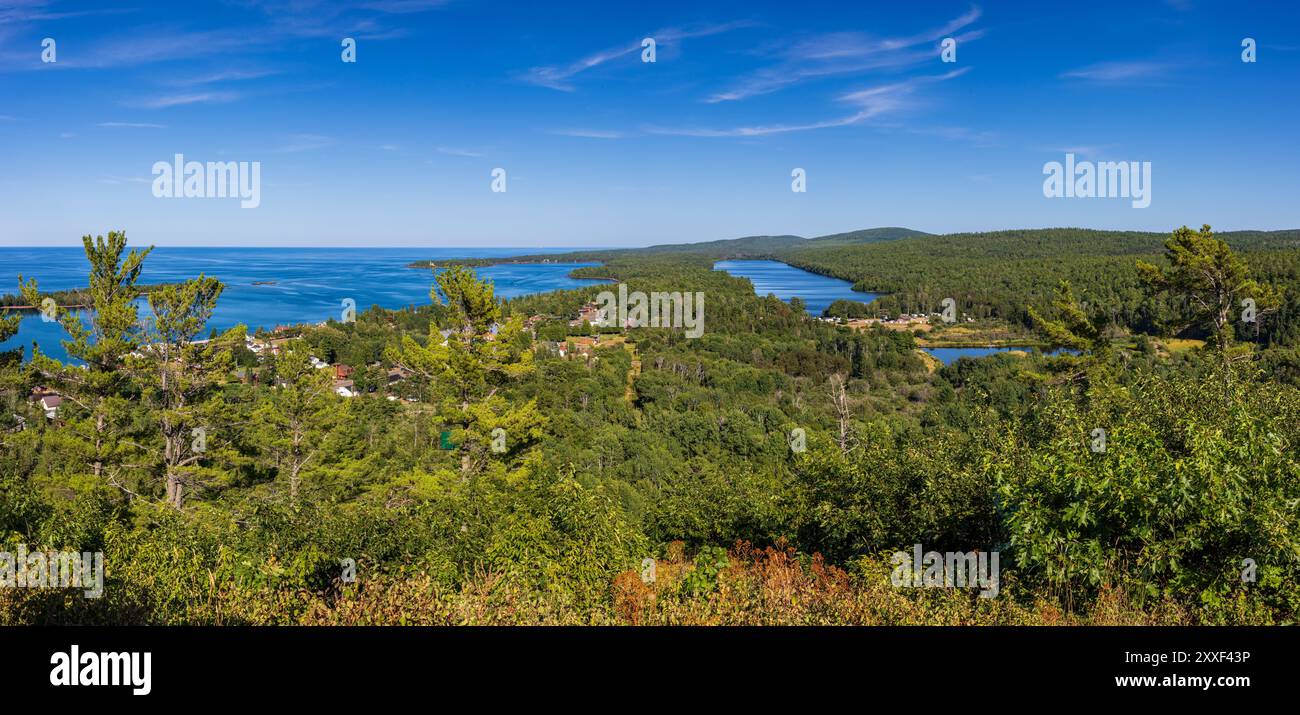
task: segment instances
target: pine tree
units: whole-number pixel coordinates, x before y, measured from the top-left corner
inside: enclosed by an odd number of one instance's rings
[[[1031,306],[1027,306],[1027,313],[1036,329],[1047,339],[1051,347],[1062,347],[1071,349],[1092,351],[1095,356],[1109,351],[1110,343],[1105,334],[1107,319],[1104,313],[1096,312],[1089,314],[1084,306],[1078,303],[1074,295],[1069,281],[1061,280],[1055,290],[1052,305],[1060,317],[1056,320],[1050,320],[1042,316]]]
[[[451,441],[462,451],[461,471],[464,476],[480,472],[488,459],[495,428],[504,430],[506,444],[505,456],[515,455],[540,436],[542,420],[534,399],[521,404],[509,402],[501,391],[535,372],[532,353],[523,336],[522,320],[517,316],[501,324],[502,308],[490,283],[479,281],[471,269],[457,265],[439,272],[429,294],[436,305],[445,306],[443,331],[434,323],[426,346],[405,335],[399,349],[389,351],[389,358],[428,382],[436,410],[435,427],[452,427]]]
[[[0,342],[4,342],[17,333],[21,320],[21,315],[16,314],[11,316],[0,317]]]
[[[1247,299],[1254,301],[1254,321],[1276,311],[1281,303],[1281,291],[1250,279],[1245,262],[1235,255],[1225,242],[1215,238],[1209,225],[1203,225],[1198,233],[1185,226],[1177,229],[1165,243],[1165,255],[1170,265],[1164,269],[1142,261],[1136,262],[1139,276],[1150,294],[1168,294],[1185,302],[1184,316],[1172,326],[1177,330],[1193,326],[1206,326],[1210,332],[1209,344],[1225,350],[1234,338],[1233,322],[1242,307],[1241,302]]]
[[[341,403],[332,393],[332,374],[327,370],[318,369],[310,364],[305,346],[295,340],[275,358],[273,365],[275,383],[254,415],[257,445],[278,471],[279,477],[287,479],[291,504],[297,504],[304,473],[318,458],[323,442],[329,431],[342,415]]]
[[[141,357],[132,361],[132,368],[141,376],[145,400],[162,441],[156,460],[164,482],[167,503],[178,510],[183,508],[186,487],[203,485],[214,473],[203,464],[209,450],[209,441],[218,439],[217,421],[222,406],[217,397],[218,387],[233,367],[232,347],[243,342],[244,329],[240,325],[211,340],[195,343],[210,318],[224,286],[218,279],[201,276],[179,285],[166,286],[148,295],[152,316],[148,332],[150,343],[140,351]]]
[[[42,385],[57,392],[80,413],[65,420],[82,445],[83,455],[95,477],[117,482],[120,469],[129,449],[129,441],[123,440],[132,404],[133,386],[121,368],[127,355],[137,348],[140,334],[136,304],[140,291],[136,286],[146,257],[152,249],[132,250],[123,258],[127,242],[125,232],[118,231],[94,238],[83,236],[83,247],[90,266],[89,275],[87,321],[83,323],[82,314],[53,305],[53,316],[71,338],[61,342],[67,354],[85,366],[65,365],[34,348],[30,368]],[[25,280],[19,275],[20,289],[27,302],[34,306],[44,306],[36,279]]]

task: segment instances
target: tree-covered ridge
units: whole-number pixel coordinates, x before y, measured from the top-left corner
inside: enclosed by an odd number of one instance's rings
[[[622,253],[593,268],[634,290],[701,291],[707,296],[704,336],[691,340],[672,328],[594,329],[572,318],[601,286],[503,301],[464,267],[430,274],[431,305],[394,311],[371,308],[349,322],[246,337],[241,327],[203,342],[197,328],[221,294],[220,282],[202,276],[151,297],[147,316],[127,296],[147,252],[127,252],[124,234],[85,243],[97,304],[89,327],[104,344],[73,334],[68,351],[88,364],[75,369],[45,358],[0,362],[0,401],[24,423],[0,430],[0,539],[9,545],[104,551],[109,583],[99,601],[65,590],[0,589],[0,623],[934,623],[1293,623],[1300,605],[1300,460],[1300,361],[1292,349],[1223,340],[1175,352],[1156,334],[1113,340],[1109,312],[1087,299],[1091,284],[1055,285],[1033,321],[1047,341],[1083,350],[1062,358],[1007,354],[940,367],[922,358],[912,332],[847,327],[810,318],[799,306],[755,295],[749,282],[712,269],[713,256],[694,252]],[[1208,236],[1178,231],[1126,260],[1161,266],[1139,289],[1148,300],[1170,300],[1169,317],[1212,331],[1214,316],[1172,299],[1206,287],[1175,267],[1207,261],[1229,275],[1289,294],[1295,282],[1269,282],[1248,259],[1241,267]],[[1002,553],[1001,594],[989,600],[963,589],[905,589],[890,585],[890,554],[917,544],[939,551]],[[69,396],[51,419],[32,398],[36,388]],[[344,580],[341,562],[356,562],[357,581]],[[657,560],[656,579],[642,578],[646,558]]]
[[[1167,234],[1070,228],[1032,229],[934,235],[901,228],[880,228],[805,239],[793,236],[765,236],[635,249],[600,250],[500,259],[473,259],[418,262],[411,267],[459,265],[478,266],[504,262],[612,262],[676,254],[697,262],[741,258],[772,258],[812,272],[853,282],[856,290],[884,294],[872,303],[873,315],[935,312],[945,298],[953,298],[962,314],[981,320],[1003,321],[1027,329],[1033,326],[1028,307],[1042,310],[1050,306],[1056,286],[1063,280],[1076,285],[1084,300],[1105,311],[1109,323],[1129,332],[1157,334],[1168,328],[1175,309],[1168,298],[1144,292],[1134,261],[1160,262]],[[1287,286],[1300,279],[1300,230],[1222,232],[1218,234],[1264,282]],[[1300,338],[1300,290],[1282,294],[1274,320],[1253,326],[1248,340],[1280,345],[1296,345]],[[574,277],[603,278],[614,277],[603,266],[574,269]],[[1202,332],[1191,332],[1183,337],[1203,338]]]
[[[764,258],[805,247],[853,245],[896,240],[904,238],[930,235],[919,231],[896,227],[882,227],[809,238],[794,235],[754,236],[694,243],[662,244],[639,248],[578,251],[560,254],[545,254],[518,256],[502,259],[454,259],[435,261],[418,261],[409,265],[415,268],[452,265],[480,266],[500,263],[573,262],[602,262],[622,257],[651,255],[660,256],[667,254],[697,254],[718,258]]]
[[[1028,308],[1044,309],[1050,305],[1056,285],[1066,280],[1081,292],[1081,299],[1106,313],[1109,323],[1134,332],[1158,334],[1176,310],[1169,297],[1145,292],[1137,270],[1137,261],[1161,263],[1167,234],[1103,231],[1080,229],[1039,229],[935,236],[848,247],[801,249],[779,256],[781,261],[817,273],[855,282],[855,289],[886,294],[873,303],[877,309],[886,313],[938,311],[942,299],[953,298],[962,312],[977,318],[999,319],[1026,326],[1032,325]],[[1250,231],[1217,234],[1262,281],[1279,285],[1293,284],[1300,273],[1300,230],[1266,232]],[[1292,346],[1300,337],[1300,294],[1293,290],[1283,298],[1275,320],[1265,324],[1249,339]],[[1204,337],[1200,331],[1187,337]]]
[[[86,307],[93,304],[93,296],[88,288],[76,288],[42,293],[43,297],[54,300],[57,305],[67,309],[74,309]],[[42,306],[29,304],[22,292],[0,295],[0,311],[33,312],[40,311]],[[138,295],[142,296],[174,284],[159,284],[134,285]]]

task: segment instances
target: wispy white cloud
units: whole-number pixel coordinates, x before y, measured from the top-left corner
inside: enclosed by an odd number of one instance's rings
[[[1152,80],[1164,76],[1171,67],[1169,64],[1147,61],[1115,61],[1095,64],[1062,73],[1060,77],[1064,79],[1077,79],[1101,83],[1119,83]]]
[[[45,34],[36,34],[36,38],[47,36],[53,23],[68,18],[137,12],[128,8],[101,8],[73,11],[53,10],[49,0],[8,0],[0,3],[0,47],[9,48],[15,44],[12,40],[33,34],[39,26]],[[28,51],[17,51],[7,50],[0,53],[0,72],[58,68],[58,63],[47,64],[40,61],[40,46]]]
[[[81,41],[77,53],[60,53],[58,63],[46,64],[39,61],[39,50],[21,53],[0,53],[0,71],[130,67],[160,62],[236,56],[250,52],[278,49],[285,39],[313,39],[351,36],[361,40],[385,40],[407,34],[401,16],[433,10],[447,3],[442,0],[373,0],[361,3],[332,0],[243,0],[239,3],[257,12],[240,14],[240,25],[227,25],[196,31],[181,25],[147,25],[116,29],[112,34]],[[8,0],[0,6],[0,45],[18,29],[29,29],[36,23],[81,15],[132,12],[137,10],[98,10],[74,12],[53,12],[45,0]]]
[[[915,106],[912,96],[919,87],[956,78],[969,71],[971,67],[964,67],[943,74],[916,77],[898,82],[876,86],[848,93],[838,97],[840,101],[858,107],[857,111],[849,115],[807,123],[755,125],[721,129],[646,127],[645,132],[653,134],[704,137],[753,137],[855,125]]]
[[[56,11],[49,8],[52,3],[48,0],[9,0],[0,6],[0,26],[55,20],[96,15],[132,13],[138,11],[130,8],[98,8],[89,10],[67,11],[62,10]]]
[[[234,82],[258,79],[278,74],[279,70],[265,69],[258,69],[254,70],[220,70],[204,74],[187,77],[163,80],[165,84],[177,87],[190,87],[217,83]]]
[[[243,52],[260,44],[269,44],[271,40],[265,33],[253,28],[228,28],[199,31],[189,31],[173,25],[153,25],[113,34],[104,39],[88,41],[75,54],[61,52],[56,67],[62,69],[99,69],[145,65],[157,62],[170,62],[222,55],[228,56]]]
[[[447,155],[470,158],[481,158],[485,155],[480,152],[453,147],[440,146],[435,148],[436,152]]]
[[[1055,153],[1066,154],[1074,154],[1086,156],[1096,156],[1099,152],[1099,148],[1095,146],[1083,145],[1075,145],[1071,146],[1065,146],[1054,149]]]
[[[632,42],[597,52],[567,64],[533,67],[521,74],[519,78],[532,84],[567,92],[577,89],[571,81],[576,75],[614,60],[642,52],[642,37]],[[668,45],[687,39],[715,35],[754,25],[745,20],[686,29],[676,28],[661,29],[645,36],[654,39],[657,47]]]
[[[958,126],[935,126],[931,127],[917,126],[910,126],[905,128],[908,133],[925,136],[932,136],[954,141],[960,141],[969,143],[977,147],[991,147],[997,145],[1000,136],[995,132]]]
[[[213,91],[164,95],[138,101],[131,105],[151,109],[158,109],[195,104],[225,103],[234,101],[240,97],[239,93],[231,91]]]
[[[625,137],[626,133],[618,131],[585,129],[560,129],[558,130],[553,130],[549,133],[558,135],[581,138],[608,139],[617,139]]]
[[[259,9],[267,17],[275,34],[303,38],[335,38],[350,36],[360,40],[386,40],[405,36],[407,31],[403,23],[396,21],[395,17],[435,10],[447,4],[447,0],[371,0],[367,2],[340,2],[336,0],[250,0],[249,4]]]
[[[1042,145],[1030,147],[1031,150],[1061,156],[1067,154],[1074,154],[1079,157],[1092,158],[1097,158],[1106,153],[1114,150],[1117,145],[1109,143],[1105,144],[1095,144],[1071,143],[1073,144]]]
[[[100,183],[115,185],[126,183],[150,183],[149,179],[138,177],[123,177],[111,175],[107,175],[100,179]]]
[[[449,0],[373,0],[361,4],[363,8],[391,14],[407,14],[427,11],[436,9],[447,4]]]
[[[153,128],[160,129],[167,128],[165,124],[133,122],[121,122],[111,121],[98,123],[96,126],[108,128]]]
[[[281,153],[292,153],[308,151],[324,148],[332,145],[336,142],[334,138],[327,136],[315,134],[297,134],[289,137],[289,142],[275,150]]]
[[[982,16],[979,7],[973,7],[965,13],[940,27],[908,36],[885,38],[875,38],[858,32],[841,32],[824,34],[798,40],[775,51],[778,62],[741,78],[731,86],[706,97],[705,102],[714,103],[740,100],[777,91],[805,81],[834,76],[848,76],[874,71],[901,69],[935,61],[938,56],[938,48],[935,43],[976,22]],[[953,38],[960,44],[982,37],[983,30],[970,30]]]

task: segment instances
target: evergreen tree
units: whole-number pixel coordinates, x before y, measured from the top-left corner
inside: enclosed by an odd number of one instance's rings
[[[83,247],[90,266],[86,322],[80,313],[65,309],[51,302],[53,316],[71,338],[62,342],[67,355],[85,366],[65,365],[34,348],[30,367],[34,376],[43,386],[55,391],[75,409],[63,409],[68,427],[76,433],[85,460],[94,476],[116,482],[120,479],[119,471],[130,449],[126,436],[134,388],[122,367],[126,356],[137,348],[140,334],[136,303],[140,293],[136,286],[145,258],[153,247],[140,251],[133,249],[123,258],[127,240],[125,232],[118,231],[94,238],[83,236]],[[20,274],[20,288],[28,304],[40,307],[45,306],[35,278],[24,281]]]
[[[1241,302],[1249,299],[1255,302],[1254,321],[1277,310],[1281,302],[1280,291],[1250,279],[1245,263],[1222,241],[1215,238],[1209,225],[1203,225],[1199,232],[1195,232],[1185,226],[1177,229],[1165,243],[1165,256],[1170,265],[1164,269],[1143,261],[1136,263],[1139,275],[1148,291],[1154,294],[1167,293],[1183,302],[1183,313],[1173,326],[1179,330],[1192,326],[1206,326],[1210,332],[1209,343],[1222,349],[1230,345],[1234,337],[1233,321],[1242,310]]]
[[[0,342],[4,342],[17,333],[21,319],[21,315],[16,314],[11,316],[0,317]]]
[[[430,295],[436,305],[445,306],[443,330],[433,323],[427,345],[422,345],[409,336],[404,336],[401,347],[388,353],[390,359],[428,381],[436,410],[435,426],[451,427],[451,441],[462,451],[461,472],[465,476],[482,470],[495,439],[499,446],[501,433],[493,434],[494,429],[504,430],[506,456],[517,455],[540,436],[542,420],[535,399],[513,404],[501,394],[503,389],[534,374],[535,367],[519,315],[502,324],[502,309],[491,283],[479,281],[471,269],[455,265],[438,273]]]
[[[1035,328],[1046,337],[1052,347],[1061,347],[1101,354],[1109,350],[1110,344],[1105,334],[1107,319],[1103,313],[1097,312],[1090,314],[1075,298],[1069,281],[1062,280],[1057,286],[1052,305],[1060,317],[1056,320],[1049,320],[1040,315],[1032,306],[1027,306],[1027,312]]]
[[[141,357],[132,363],[142,377],[145,402],[152,408],[150,414],[161,439],[156,461],[164,483],[167,503],[178,510],[183,508],[186,486],[203,486],[216,473],[204,465],[210,441],[215,445],[222,406],[217,394],[219,385],[233,367],[232,347],[243,342],[244,327],[238,326],[212,340],[194,342],[204,329],[224,288],[218,279],[201,276],[182,284],[166,286],[148,295],[152,318],[148,331],[150,343],[140,351]]]
[[[287,480],[291,504],[297,504],[303,478],[310,465],[317,462],[324,438],[343,413],[340,403],[332,394],[332,371],[317,368],[310,364],[305,346],[296,341],[274,358],[274,386],[267,393],[254,415],[254,426],[259,436],[254,440],[267,460],[276,467],[280,477]]]

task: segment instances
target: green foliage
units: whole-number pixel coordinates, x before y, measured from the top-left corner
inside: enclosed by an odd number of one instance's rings
[[[77,455],[87,462],[96,478],[113,478],[115,471],[131,452],[125,441],[128,428],[122,416],[136,393],[124,365],[126,357],[139,346],[140,330],[135,301],[139,294],[136,286],[145,258],[152,248],[141,251],[133,250],[123,259],[127,239],[124,232],[110,232],[107,238],[83,236],[83,248],[90,265],[88,295],[94,307],[86,325],[79,314],[56,305],[53,316],[71,338],[62,344],[69,357],[84,364],[84,368],[62,364],[34,349],[29,368],[31,374],[44,387],[56,390],[68,404],[66,419],[75,438]],[[36,279],[25,280],[19,275],[21,292],[30,305],[44,305]]]
[[[938,312],[942,299],[954,298],[959,312],[980,319],[990,318],[1032,328],[1027,305],[1043,316],[1052,309],[1055,290],[1063,279],[1076,287],[1086,287],[1089,312],[1104,315],[1108,324],[1138,332],[1157,333],[1164,325],[1176,323],[1183,306],[1170,294],[1152,295],[1144,287],[1134,262],[1160,262],[1167,234],[1052,228],[905,238],[881,243],[843,246],[793,248],[774,257],[806,270],[855,282],[855,289],[885,294],[872,303],[872,308],[889,314]],[[1242,260],[1264,280],[1281,284],[1297,279],[1300,261],[1300,231],[1245,231],[1220,234],[1228,246],[1243,253]],[[1252,325],[1251,341],[1292,344],[1300,337],[1300,306],[1292,294],[1271,320]]]
[[[0,361],[0,411],[25,419],[0,422],[0,541],[105,552],[110,574],[105,597],[97,602],[58,593],[0,593],[0,622],[91,623],[796,623],[1287,622],[1297,614],[1300,358],[1284,344],[1298,338],[1294,289],[1272,301],[1262,284],[1300,285],[1293,233],[1228,235],[1238,260],[1207,235],[1178,231],[1153,295],[1143,293],[1134,262],[1160,259],[1157,234],[1053,230],[921,237],[894,230],[813,238],[761,237],[689,247],[581,254],[604,262],[574,273],[625,282],[630,290],[699,290],[707,295],[708,323],[697,340],[666,328],[606,329],[588,359],[562,359],[539,341],[565,339],[570,318],[601,286],[502,300],[464,264],[435,271],[430,306],[362,311],[355,322],[298,327],[275,356],[246,349],[243,329],[204,333],[223,287],[210,276],[153,289],[143,321],[134,313],[142,253],[125,254],[125,236],[85,242],[94,304],[88,329],[61,312],[71,354],[87,367],[63,366],[38,353],[26,366]],[[808,318],[801,305],[754,295],[751,283],[712,269],[715,259],[732,255],[771,255],[892,293],[871,306],[841,304],[837,312],[925,312],[950,295],[966,314],[1035,326],[1052,344],[1086,351],[1080,358],[1006,354],[939,367],[922,358],[915,335],[878,328],[859,330]],[[1201,289],[1186,271],[1193,264],[1233,277],[1228,303],[1253,295],[1272,318],[1232,360],[1141,333],[1187,315],[1181,300]],[[961,594],[904,594],[889,586],[882,555],[918,544],[938,551],[1001,550],[1004,590],[993,605]],[[312,357],[348,366],[360,396],[336,396],[333,371],[312,365]],[[68,397],[50,421],[27,395],[38,384]],[[644,557],[666,553],[658,583],[647,586],[635,571]],[[346,559],[357,562],[358,583],[340,581]],[[1106,429],[1106,452],[1090,450],[1090,434]],[[790,449],[795,427],[807,433],[807,452]],[[1256,581],[1241,581],[1245,558],[1257,564]],[[522,320],[544,316],[533,334]],[[24,299],[42,297],[28,280]]]
[[[1256,589],[1282,613],[1292,612],[1300,595],[1294,575],[1300,562],[1300,516],[1294,507],[1300,497],[1300,421],[1296,421],[1300,397],[1294,388],[1260,383],[1250,367],[1216,366],[1203,376],[1144,373],[1126,388],[1098,381],[1077,396],[1065,387],[1052,388],[1041,408],[1006,432],[993,465],[1018,565],[1075,600],[1082,600],[1103,584],[1117,585],[1145,599],[1169,598],[1212,606],[1247,589]],[[1246,558],[1258,563],[1260,578],[1257,584],[1241,583]],[[1104,452],[1095,449],[1090,437],[1095,429],[1106,429]]]
[[[1170,267],[1163,269],[1139,260],[1136,266],[1143,283],[1152,293],[1171,293],[1182,307],[1174,324],[1176,331],[1191,326],[1209,326],[1210,343],[1226,348],[1234,338],[1233,317],[1242,306],[1239,302],[1249,300],[1255,302],[1253,321],[1278,310],[1281,303],[1281,292],[1248,278],[1247,265],[1231,251],[1226,243],[1215,238],[1209,225],[1204,225],[1197,233],[1184,226],[1175,231],[1165,243],[1165,257]]]
[[[478,282],[472,270],[458,265],[439,272],[430,296],[437,305],[446,306],[441,332],[438,323],[431,325],[427,344],[423,345],[410,336],[404,336],[401,347],[388,350],[389,359],[418,375],[430,388],[425,395],[435,406],[433,429],[440,431],[443,426],[452,427],[451,442],[461,448],[461,471],[465,475],[480,473],[489,461],[495,430],[505,430],[507,441],[515,444],[504,456],[516,466],[526,453],[523,448],[539,437],[544,418],[537,412],[535,400],[513,405],[501,394],[502,390],[535,374],[533,355],[518,316],[501,324],[502,310],[490,283]]]
[[[876,309],[863,302],[843,299],[837,299],[828,306],[823,312],[823,317],[854,319],[876,317],[877,313]]]
[[[313,476],[313,469],[319,461],[329,433],[347,415],[341,406],[341,399],[333,394],[332,371],[318,369],[310,364],[305,346],[295,341],[274,358],[267,379],[273,381],[274,387],[263,395],[253,414],[253,442],[260,447],[259,454],[273,468],[286,489],[290,502],[296,504],[303,481]]]
[[[680,582],[680,591],[695,597],[711,593],[716,589],[720,572],[728,566],[729,562],[726,549],[715,546],[708,546],[701,549],[694,558],[693,567]]]
[[[212,340],[196,341],[211,317],[224,286],[214,278],[202,276],[182,284],[168,286],[150,294],[148,298],[152,318],[146,332],[148,342],[138,353],[127,360],[127,368],[139,377],[142,399],[150,408],[149,417],[161,440],[150,456],[163,483],[168,503],[178,510],[183,508],[186,489],[209,487],[223,480],[223,469],[212,464],[209,449],[223,441],[217,426],[223,422],[220,385],[233,368],[232,348],[243,343],[244,327],[238,326]]]
[[[1031,306],[1027,307],[1027,313],[1036,329],[1045,335],[1051,347],[1063,347],[1078,350],[1090,350],[1100,353],[1109,352],[1110,342],[1105,333],[1106,316],[1100,313],[1088,314],[1082,306],[1078,304],[1068,281],[1061,281],[1057,288],[1052,305],[1060,317],[1056,320],[1045,319]]]

